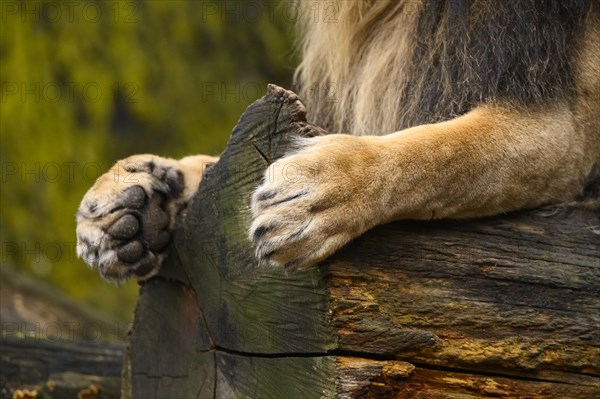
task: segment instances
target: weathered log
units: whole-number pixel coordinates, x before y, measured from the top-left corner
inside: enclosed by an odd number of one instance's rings
[[[0,272],[0,330],[2,334],[0,341],[0,398],[18,397],[37,392],[37,398],[56,399],[77,398],[79,394],[87,398],[118,398],[120,394],[120,377],[123,364],[124,340],[128,327],[126,323],[111,322],[107,317],[77,303],[41,282],[29,277],[3,263]]]
[[[20,397],[15,392],[24,392],[37,393],[31,397],[61,399],[74,398],[105,399],[120,397],[121,379],[124,345],[115,343],[69,342],[56,342],[40,339],[7,337],[3,336],[0,342],[0,397]]]
[[[2,337],[31,338],[38,340],[58,341],[111,342],[124,342],[129,326],[127,322],[114,320],[96,310],[76,302],[62,293],[41,281],[26,275],[3,263],[0,268],[0,328],[2,332]]]
[[[291,273],[257,264],[247,232],[250,221],[248,202],[266,167],[289,149],[291,136],[320,133],[320,129],[306,124],[303,106],[289,93],[271,86],[266,96],[248,108],[240,120],[221,159],[206,174],[198,193],[176,232],[171,257],[160,275],[142,286],[131,340],[126,381],[132,397],[253,398],[351,398],[362,397],[435,398],[597,398],[600,394],[600,238],[588,227],[598,222],[598,215],[581,209],[547,216],[535,210],[479,220],[395,223],[375,228],[320,265]]]

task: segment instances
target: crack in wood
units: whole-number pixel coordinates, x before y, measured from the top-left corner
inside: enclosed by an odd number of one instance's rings
[[[266,162],[268,166],[269,164],[270,166],[271,162],[264,153],[260,149],[255,143],[251,143],[254,148],[265,162]]]
[[[229,349],[217,346],[213,352],[221,352],[237,356],[253,358],[273,359],[288,358],[302,358],[325,357],[333,358],[340,357],[350,357],[379,362],[394,361],[403,361],[411,364],[420,369],[457,373],[474,376],[508,378],[523,381],[552,383],[577,386],[577,384],[570,382],[556,379],[529,377],[521,375],[516,375],[509,372],[505,373],[455,367],[437,365],[420,362],[415,362],[412,358],[408,357],[378,354],[367,352],[340,350],[333,350],[325,352],[297,353],[292,352],[288,353],[279,353],[273,354],[246,352]],[[564,373],[589,377],[600,377],[600,375],[559,370]],[[592,387],[597,386],[592,384],[583,384]]]

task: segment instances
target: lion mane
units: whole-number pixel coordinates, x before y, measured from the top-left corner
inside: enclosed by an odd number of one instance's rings
[[[440,122],[463,114],[480,104],[502,103],[517,106],[550,106],[555,102],[569,101],[575,89],[574,62],[578,58],[585,17],[598,19],[598,3],[591,0],[525,0],[503,1],[475,0],[364,0],[362,1],[336,1],[336,19],[324,24],[311,9],[313,2],[300,2],[302,62],[296,73],[296,82],[302,95],[313,111],[313,121],[333,132],[346,132],[356,135],[382,135],[420,124]]]

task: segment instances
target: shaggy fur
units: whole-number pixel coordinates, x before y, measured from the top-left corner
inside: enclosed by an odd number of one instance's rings
[[[516,106],[545,104],[569,99],[574,89],[572,60],[578,49],[584,17],[591,7],[591,0],[518,0],[512,1],[468,0],[427,0],[419,1],[378,0],[374,1],[337,1],[338,17],[336,23],[322,24],[308,9],[313,2],[298,2],[306,10],[302,13],[303,59],[296,76],[301,92],[313,114],[314,122],[334,132],[346,132],[357,135],[380,135],[422,124],[438,122],[460,116],[480,104],[500,102]]]

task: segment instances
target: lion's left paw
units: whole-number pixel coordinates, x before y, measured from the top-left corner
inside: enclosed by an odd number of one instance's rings
[[[375,224],[377,211],[365,182],[370,180],[369,174],[373,172],[364,162],[364,147],[361,138],[342,135],[331,135],[301,140],[301,150],[274,163],[266,171],[264,181],[253,194],[251,204],[253,219],[248,235],[256,246],[256,254],[260,261],[293,269],[311,265],[324,259]]]

